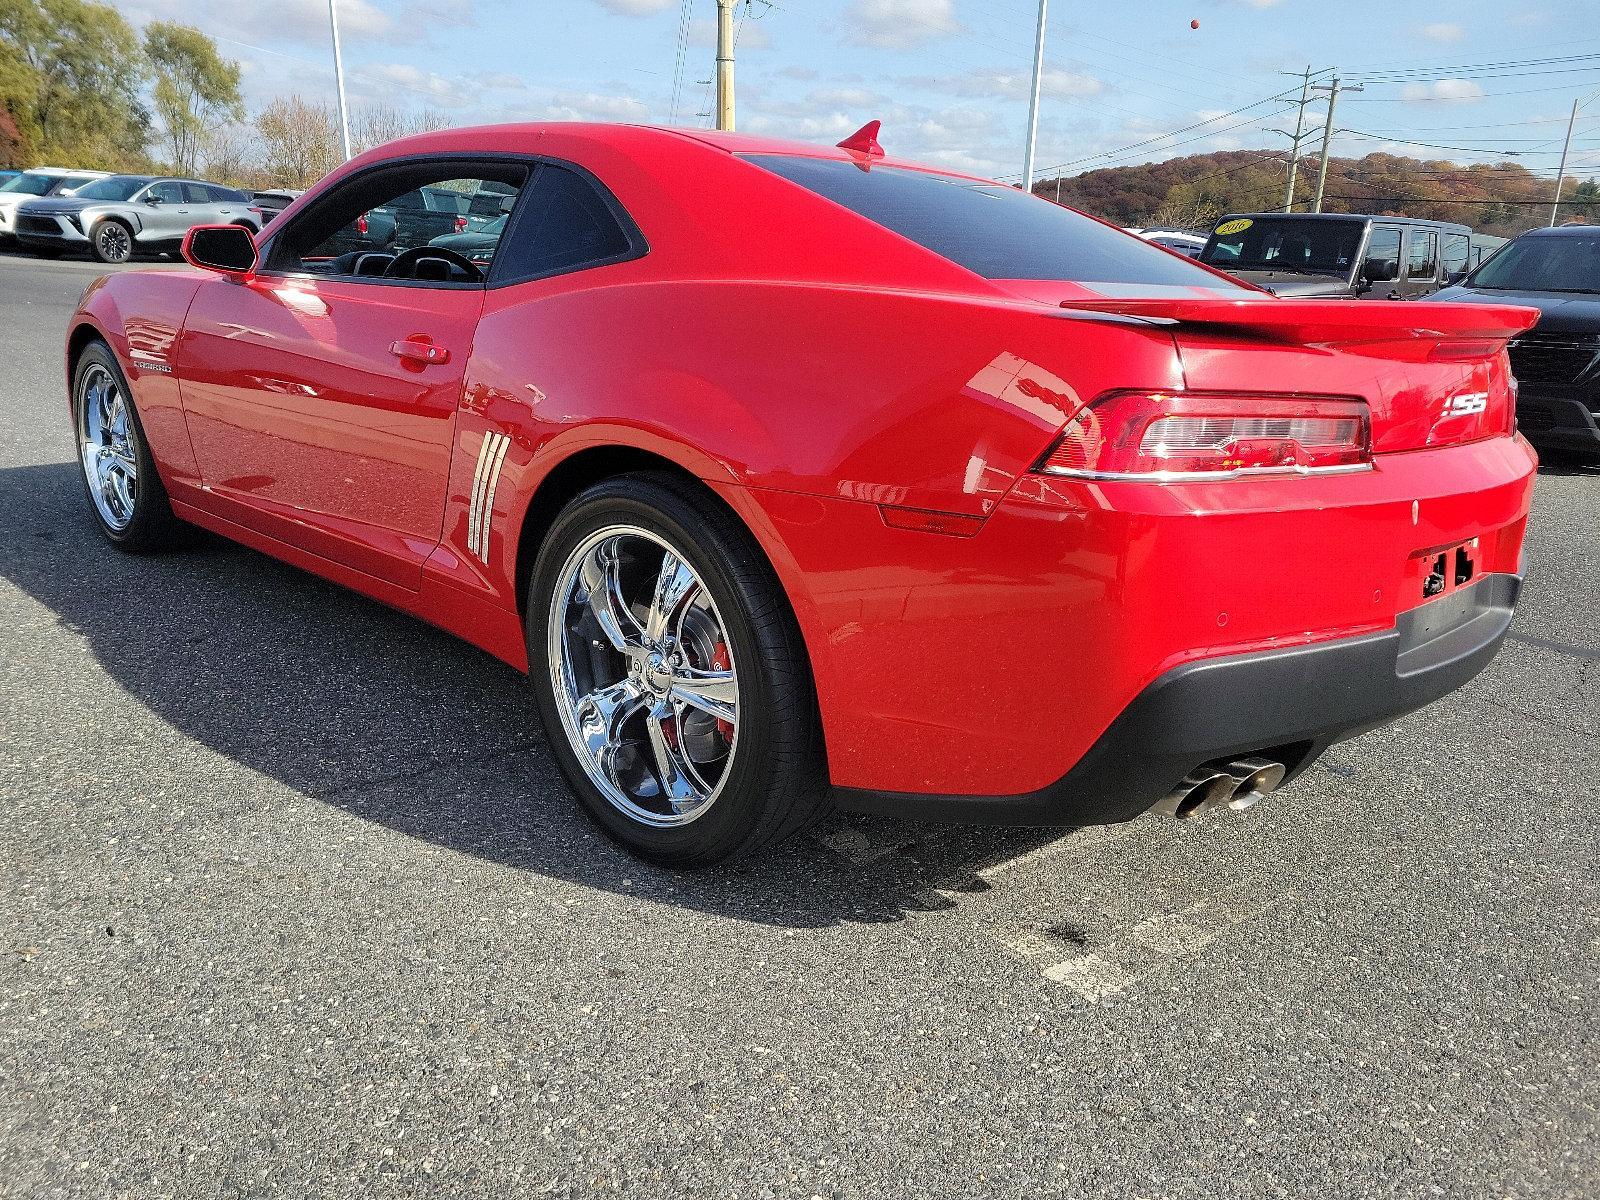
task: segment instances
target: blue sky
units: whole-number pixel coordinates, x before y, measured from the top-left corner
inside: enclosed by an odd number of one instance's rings
[[[1142,0],[1110,3],[1052,0],[1038,158],[1041,171],[1061,163],[1074,171],[1219,149],[1287,147],[1293,107],[1267,98],[1299,85],[1279,72],[1326,66],[1366,82],[1364,92],[1341,97],[1337,124],[1336,155],[1382,150],[1461,162],[1492,161],[1519,150],[1518,161],[1553,178],[1570,103],[1585,98],[1568,174],[1600,169],[1600,26],[1597,0]],[[739,10],[737,121],[741,130],[833,143],[871,117],[884,120],[883,144],[896,154],[1002,176],[1020,172],[1037,4],[1026,0],[757,0]],[[715,0],[338,0],[351,99],[439,109],[456,125],[510,120],[595,119],[705,126],[710,119]],[[137,24],[156,16],[196,24],[243,64],[250,106],[289,92],[330,103],[334,94],[325,0],[140,0],[118,6]],[[1320,124],[1320,104],[1306,115]]]

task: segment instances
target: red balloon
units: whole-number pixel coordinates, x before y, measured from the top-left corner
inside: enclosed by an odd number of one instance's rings
[[[1199,29],[1200,25],[1200,22],[1197,18],[1190,21],[1190,27],[1193,31]]]

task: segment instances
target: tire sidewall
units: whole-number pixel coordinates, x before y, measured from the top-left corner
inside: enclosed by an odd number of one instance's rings
[[[736,548],[721,545],[722,537],[709,533],[703,514],[674,493],[633,479],[598,484],[578,497],[557,519],[539,552],[531,576],[525,620],[531,676],[549,741],[558,762],[586,812],[609,836],[645,857],[666,864],[686,864],[726,857],[748,840],[762,820],[765,795],[774,785],[775,698],[771,680],[760,667],[775,652],[749,618],[751,598],[724,566],[723,555]],[[547,646],[551,601],[561,570],[582,540],[594,531],[615,524],[633,525],[661,537],[685,558],[709,590],[730,643],[739,683],[739,722],[734,758],[715,801],[696,819],[683,826],[660,828],[639,823],[616,808],[592,783],[569,740],[557,702]]]
[[[121,221],[109,217],[103,219],[94,226],[90,235],[90,250],[94,258],[103,263],[110,265],[117,265],[131,261],[133,254],[133,234],[131,228]],[[101,247],[102,234],[110,227],[120,228],[126,235],[128,242],[128,253],[120,258],[109,257],[104,254]]]
[[[140,547],[152,541],[158,533],[165,497],[127,379],[113,353],[103,343],[97,342],[85,349],[74,366],[71,397],[72,437],[77,468],[91,515],[97,528],[112,543],[125,548]],[[92,366],[102,366],[110,372],[121,390],[128,408],[130,439],[133,445],[138,474],[133,518],[123,530],[116,530],[107,524],[99,511],[83,463],[81,436],[84,396],[83,379]]]

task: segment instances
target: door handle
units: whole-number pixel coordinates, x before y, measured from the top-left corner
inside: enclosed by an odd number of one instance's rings
[[[434,365],[446,363],[450,360],[450,352],[445,348],[426,341],[409,338],[392,342],[390,352],[403,360],[426,365]]]

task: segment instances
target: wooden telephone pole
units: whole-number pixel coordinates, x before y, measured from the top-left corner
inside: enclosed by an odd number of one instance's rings
[[[733,131],[735,127],[734,86],[734,37],[733,10],[736,0],[717,0],[716,101],[716,129]]]

